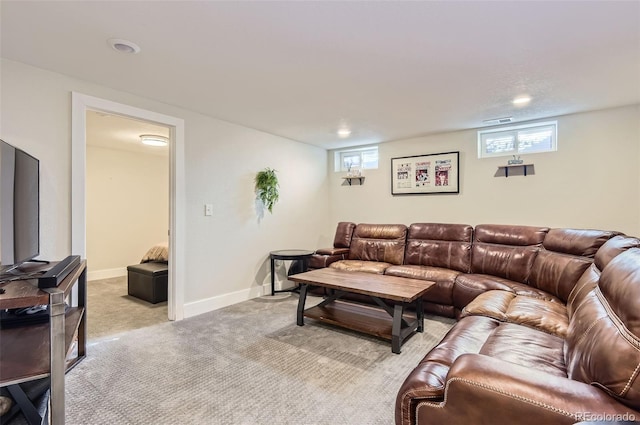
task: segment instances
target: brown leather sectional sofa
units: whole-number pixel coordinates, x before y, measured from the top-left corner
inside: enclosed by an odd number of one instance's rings
[[[334,248],[317,251],[309,263],[312,268],[324,267],[387,274],[435,281],[436,285],[424,298],[425,311],[457,319],[456,323],[439,344],[431,350],[408,376],[398,393],[396,403],[396,424],[571,424],[586,420],[640,420],[640,240],[617,232],[506,225],[477,225],[418,223],[409,226],[342,223],[338,224]]]

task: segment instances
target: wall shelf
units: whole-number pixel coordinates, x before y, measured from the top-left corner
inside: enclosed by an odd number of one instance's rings
[[[361,177],[342,177],[343,180],[347,181],[349,185],[352,185],[352,180],[359,180],[359,184],[362,185],[365,178],[364,176],[359,176]]]
[[[528,175],[528,167],[532,167],[535,165],[531,163],[529,164],[514,164],[510,165],[498,166],[498,171],[503,170],[504,170],[504,177],[508,177],[509,175],[509,170],[512,169],[512,170],[517,169],[522,169],[523,171],[523,175],[526,176]]]

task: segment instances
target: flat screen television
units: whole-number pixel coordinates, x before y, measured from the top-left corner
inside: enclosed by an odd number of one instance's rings
[[[20,265],[38,256],[40,248],[39,239],[39,161],[31,155],[0,140],[0,273],[19,272]]]

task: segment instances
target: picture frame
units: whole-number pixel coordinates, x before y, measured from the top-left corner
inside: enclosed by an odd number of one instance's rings
[[[391,195],[437,194],[459,194],[459,151],[391,158]]]

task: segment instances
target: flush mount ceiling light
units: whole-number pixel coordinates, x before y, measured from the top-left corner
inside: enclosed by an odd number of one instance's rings
[[[107,40],[108,44],[115,50],[122,53],[137,54],[141,50],[138,45],[130,41],[122,39],[112,38]]]
[[[515,98],[512,102],[515,105],[523,105],[527,104],[531,101],[531,97],[526,95],[522,95],[524,96],[519,96]]]
[[[351,134],[352,133],[350,129],[348,128],[339,128],[337,132],[338,137],[343,138],[349,137]]]
[[[141,135],[140,140],[143,144],[151,146],[155,146],[160,147],[167,146],[168,144],[169,139],[167,137],[156,135]]]

